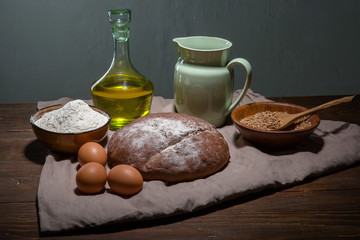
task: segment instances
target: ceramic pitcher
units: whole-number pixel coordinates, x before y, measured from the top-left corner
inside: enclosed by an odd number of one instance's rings
[[[250,85],[252,73],[251,65],[246,59],[238,58],[228,61],[228,56],[232,43],[229,41],[221,38],[201,36],[194,36],[190,37],[178,38],[173,39],[178,55],[178,60],[175,66],[174,75],[174,94],[175,104],[177,112],[195,116],[205,120],[217,127],[223,126],[226,118],[239,103],[244,96]],[[233,67],[238,64],[242,66],[246,69],[246,77],[244,86],[240,95],[232,102],[232,97],[234,88]]]

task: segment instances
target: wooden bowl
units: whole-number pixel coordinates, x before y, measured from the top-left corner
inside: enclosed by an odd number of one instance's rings
[[[39,110],[33,114],[30,118],[30,122],[34,133],[36,135],[37,139],[44,143],[45,145],[54,151],[57,152],[69,154],[73,154],[77,153],[80,147],[87,142],[100,142],[106,138],[109,127],[110,119],[111,119],[109,114],[103,110],[93,106],[90,106],[92,109],[102,114],[108,118],[108,121],[102,126],[96,129],[79,133],[59,133],[46,130],[41,128],[34,123],[46,113],[63,107],[63,105],[53,105]]]
[[[317,114],[310,115],[309,120],[311,122],[311,126],[307,128],[300,130],[291,130],[271,131],[255,129],[240,123],[240,120],[244,118],[255,114],[264,111],[296,113],[301,112],[307,110],[307,108],[297,105],[287,103],[273,102],[257,102],[238,107],[232,112],[231,117],[235,126],[243,137],[257,146],[264,148],[273,150],[277,150],[290,147],[295,145],[299,143],[311,135],[320,123],[320,119]]]

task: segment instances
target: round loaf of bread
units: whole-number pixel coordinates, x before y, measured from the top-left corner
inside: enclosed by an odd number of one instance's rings
[[[115,132],[111,138],[108,145],[108,161],[110,166],[114,166],[120,164],[126,164],[134,167],[139,170],[145,180],[160,180],[167,182],[174,183],[184,181],[188,181],[208,176],[218,171],[228,163],[230,157],[229,148],[223,136],[218,132],[216,128],[205,121],[198,118],[183,114],[173,113],[158,113],[146,115],[133,121]]]

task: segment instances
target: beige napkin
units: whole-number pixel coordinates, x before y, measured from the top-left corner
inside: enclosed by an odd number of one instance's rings
[[[142,191],[133,197],[125,199],[108,191],[94,196],[79,195],[76,190],[75,178],[78,164],[73,157],[48,154],[41,174],[37,197],[41,232],[48,232],[90,227],[136,220],[141,220],[158,218],[176,214],[184,214],[218,203],[222,201],[265,189],[297,183],[309,176],[320,176],[340,168],[344,168],[360,160],[360,126],[344,122],[322,120],[318,128],[307,140],[288,150],[273,152],[265,152],[260,150],[247,141],[238,133],[233,125],[227,125],[218,129],[224,136],[229,145],[231,157],[229,165],[220,172],[203,179],[171,185],[167,185],[160,181],[153,181],[145,182]],[[174,111],[173,100],[157,97],[153,97],[152,112],[168,112]],[[249,90],[241,104],[259,101],[267,101],[264,97]],[[55,102],[39,102],[39,108]],[[61,99],[55,103],[70,99]]]

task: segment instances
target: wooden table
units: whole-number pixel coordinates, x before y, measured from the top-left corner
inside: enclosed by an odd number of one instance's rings
[[[360,168],[359,164],[323,177],[308,180],[301,184],[276,190],[270,190],[229,201],[194,213],[152,221],[121,224],[71,233],[44,236],[39,233],[36,196],[39,179],[47,150],[41,143],[36,140],[29,123],[29,117],[36,109],[36,103],[5,104],[1,103],[0,109],[0,239],[35,239],[39,238],[74,239],[189,239],[234,239],[305,239],[316,238],[329,239],[360,238]],[[360,125],[360,95],[351,102],[325,110],[319,113],[321,119],[348,121]],[[316,97],[300,97],[270,98],[277,101],[288,102],[310,107],[332,100],[341,96],[320,96]]]

